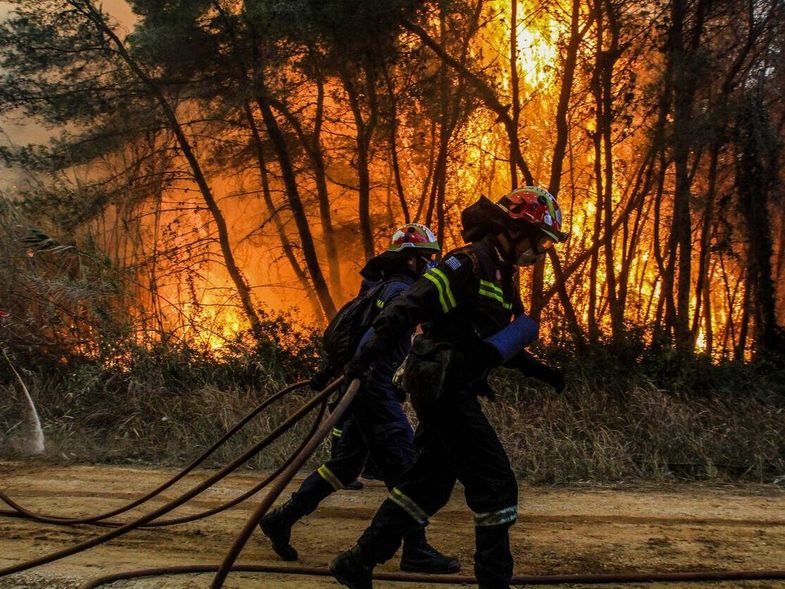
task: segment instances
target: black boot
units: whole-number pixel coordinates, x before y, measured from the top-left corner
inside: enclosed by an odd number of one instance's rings
[[[453,557],[444,555],[427,543],[424,530],[420,529],[404,537],[400,567],[402,571],[432,574],[452,574],[460,571],[460,562]]]
[[[351,549],[342,553],[330,564],[329,569],[337,581],[350,589],[373,589],[372,575],[373,567],[365,563],[361,556],[361,552],[360,547],[356,546]]]
[[[272,544],[273,549],[279,557],[285,561],[294,561],[298,560],[298,551],[290,544],[291,532],[292,527],[299,518],[293,507],[293,503],[291,499],[284,504],[263,517],[259,524],[263,534],[269,538]]]
[[[296,522],[314,511],[322,501],[334,491],[333,487],[320,476],[317,471],[313,471],[306,479],[288,501],[262,518],[259,525],[264,535],[270,539],[273,549],[282,560],[289,561],[296,561],[299,557],[297,551],[290,542],[292,528]]]

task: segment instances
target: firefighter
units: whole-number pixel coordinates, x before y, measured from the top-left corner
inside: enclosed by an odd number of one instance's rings
[[[522,350],[537,337],[537,324],[525,315],[519,292],[518,267],[536,264],[552,246],[568,237],[561,230],[561,212],[554,196],[540,187],[526,187],[512,191],[496,203],[484,198],[462,212],[463,237],[470,245],[453,251],[382,312],[373,323],[373,332],[346,368],[346,377],[363,379],[389,353],[394,341],[420,323],[424,332],[416,337],[403,368],[403,384],[417,412],[419,423],[416,439],[417,460],[394,488],[354,547],[338,556],[329,567],[337,580],[352,589],[372,589],[372,568],[392,557],[404,535],[426,527],[429,518],[447,503],[457,479],[463,484],[466,502],[475,515],[475,573],[481,589],[508,589],[514,566],[509,543],[509,529],[517,519],[517,483],[504,449],[482,410],[477,396],[493,394],[486,381],[490,369],[504,364],[551,383],[556,390],[564,389],[563,376]]]
[[[369,456],[378,467],[388,488],[392,489],[402,474],[414,461],[413,430],[403,410],[404,395],[392,382],[393,375],[408,352],[413,328],[399,332],[397,342],[392,342],[384,361],[377,362],[349,410],[347,417],[334,429],[332,439],[334,446],[331,458],[307,477],[287,502],[263,518],[260,524],[263,533],[271,540],[274,551],[284,560],[296,561],[299,555],[290,542],[292,526],[300,519],[313,512],[325,498],[355,481]],[[387,251],[370,259],[361,272],[364,281],[359,295],[353,302],[362,303],[351,308],[352,302],[346,305],[355,313],[364,313],[364,300],[374,287],[378,293],[366,304],[373,316],[365,324],[364,331],[380,311],[397,298],[421,276],[441,248],[434,234],[424,225],[410,223],[397,229]],[[404,539],[400,567],[409,572],[456,573],[461,567],[456,559],[443,555],[427,543],[424,530],[415,528]],[[323,389],[334,374],[328,360],[328,366],[312,380],[311,386],[317,390]],[[343,325],[351,326],[353,322],[347,319]],[[338,375],[344,369],[342,363],[338,368]],[[356,352],[354,348],[349,351],[349,358]]]

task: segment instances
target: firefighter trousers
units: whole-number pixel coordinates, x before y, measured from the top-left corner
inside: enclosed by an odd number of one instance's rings
[[[286,512],[291,521],[295,521],[313,512],[325,498],[354,481],[361,473],[369,456],[378,467],[388,489],[392,489],[405,471],[414,461],[414,433],[400,401],[391,395],[366,389],[352,404],[347,417],[340,422],[332,432],[331,440],[334,445],[331,458],[308,476],[286,504]],[[406,538],[407,546],[415,547],[425,544],[425,534],[423,529],[414,529]]]
[[[414,465],[404,473],[376,514],[371,524],[358,541],[361,556],[369,566],[384,562],[393,556],[404,535],[427,525],[429,518],[447,503],[457,480],[463,484],[467,504],[475,514],[475,574],[482,589],[507,589],[512,575],[513,563],[509,539],[509,528],[517,519],[517,484],[506,453],[493,428],[486,418],[476,397],[465,393],[447,395],[423,410],[415,440],[417,455]]]

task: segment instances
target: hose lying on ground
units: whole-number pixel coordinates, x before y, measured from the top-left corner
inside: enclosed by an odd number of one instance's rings
[[[760,571],[756,572],[722,571],[660,573],[615,573],[593,574],[541,575],[517,575],[513,577],[510,584],[515,586],[598,584],[620,583],[679,582],[743,581],[764,580],[778,580],[785,579],[785,570],[781,571]],[[91,580],[81,585],[79,589],[96,589],[101,586],[118,581],[160,576],[210,573],[219,571],[219,567],[214,565],[197,565],[193,566],[155,568],[108,575]],[[414,583],[469,585],[477,582],[474,577],[459,575],[436,575],[389,572],[378,572],[374,574],[374,580]],[[231,570],[238,573],[253,573],[286,574],[327,577],[331,576],[328,568],[278,565],[235,565]]]
[[[115,581],[154,576],[209,573],[217,573],[211,588],[221,589],[229,572],[240,572],[329,576],[329,572],[326,568],[257,565],[235,565],[236,560],[261,519],[296,473],[347,409],[359,387],[359,383],[354,381],[342,398],[337,408],[323,424],[317,429],[330,395],[344,379],[339,379],[303,406],[268,436],[216,474],[186,493],[149,514],[121,526],[113,531],[70,548],[11,567],[0,569],[0,577],[16,573],[61,559],[104,543],[135,529],[146,526],[193,498],[243,464],[293,426],[316,406],[321,404],[320,414],[308,435],[295,453],[265,481],[241,497],[247,498],[273,480],[275,484],[243,528],[221,565],[209,565],[159,568],[108,575],[85,583],[80,589],[93,589]],[[753,580],[785,580],[785,570],[763,571],[730,571],[594,574],[558,575],[521,575],[513,577],[511,586],[579,584],[670,582],[742,581]],[[473,577],[458,575],[432,575],[380,572],[374,575],[374,579],[412,583],[453,584],[477,583]],[[157,521],[157,525],[170,525],[200,518],[219,511],[214,510],[174,519]],[[239,497],[220,507],[224,508],[231,503],[235,505],[243,500]],[[56,524],[67,523],[64,518],[52,518]],[[243,421],[231,431],[237,431],[247,420]],[[215,450],[231,433],[210,450]]]
[[[283,389],[267,399],[250,412],[207,450],[184,469],[173,477],[143,496],[123,506],[102,514],[86,517],[66,517],[36,513],[20,505],[4,493],[0,491],[0,500],[10,506],[15,511],[8,511],[0,510],[0,516],[11,517],[23,517],[43,523],[59,525],[95,524],[124,513],[144,504],[171,487],[195,469],[223,445],[250,421],[270,405],[294,391],[308,385],[308,381],[300,381]],[[153,523],[149,526],[172,525],[176,523],[183,523],[193,521],[201,517],[180,518],[164,523]],[[111,521],[111,526],[121,526],[126,524]],[[257,490],[247,496],[255,494],[262,486],[258,486]],[[227,509],[241,501],[224,508]],[[217,513],[225,509],[220,509],[214,512]],[[212,513],[207,513],[206,517]]]
[[[143,526],[139,526],[140,529],[149,529],[177,525],[197,521],[226,511],[242,503],[257,494],[272,482],[276,477],[280,475],[295,458],[297,454],[308,442],[315,433],[326,411],[326,404],[323,404],[308,433],[296,450],[287,459],[284,463],[253,487],[231,500],[205,511],[169,519],[156,520]],[[117,522],[109,520],[97,522],[90,524],[100,527],[122,527],[127,522]],[[26,518],[24,514],[9,511],[8,516]],[[55,525],[74,525],[74,522],[57,521]],[[0,515],[6,515],[1,511]]]
[[[220,589],[242,550],[261,520],[281,493],[320,444],[328,435],[347,410],[360,388],[360,380],[354,379],[334,409],[305,447],[298,452],[296,457],[274,484],[247,522],[230,549],[217,573],[212,585],[212,589]]]
[[[23,563],[0,569],[0,577],[20,572],[53,562],[102,544],[147,524],[166,514],[200,494],[234,470],[246,462],[292,427],[318,405],[327,403],[330,396],[340,385],[343,381],[342,377],[332,382],[329,386],[304,405],[264,439],[259,442],[222,469],[184,494],[149,513],[135,520],[102,535],[65,549]]]

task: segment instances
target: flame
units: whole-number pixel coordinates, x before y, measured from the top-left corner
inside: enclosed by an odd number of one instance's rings
[[[533,0],[517,1],[518,22],[512,31],[510,2],[487,2],[488,17],[469,51],[473,71],[494,72],[502,99],[511,99],[511,68],[515,68],[521,81],[521,142],[532,174],[544,185],[551,171],[550,153],[556,137],[555,114],[559,89],[560,43],[566,36],[567,19],[555,17],[559,5],[548,11]],[[196,263],[174,257],[160,262],[161,283],[156,290],[166,325],[182,338],[216,352],[249,328],[217,249],[209,218],[195,196],[194,187],[168,190],[172,211],[162,214],[161,226],[178,225],[162,247],[187,250],[191,241],[212,242]],[[280,239],[259,194],[259,180],[252,170],[233,178],[216,172],[210,179],[229,225],[233,249],[258,306],[271,313],[289,310],[304,324],[314,324],[319,316],[281,251]],[[510,189],[509,142],[495,115],[480,107],[461,123],[449,146],[446,249],[461,245],[456,228],[460,210],[483,194],[493,199]],[[328,82],[323,150],[329,154],[330,203],[339,249],[339,273],[343,286],[341,294],[331,285],[338,305],[357,289],[361,250],[357,223],[357,169],[346,148],[355,131],[339,82]],[[578,67],[569,141],[569,161],[565,162],[560,200],[572,238],[558,250],[566,263],[593,244],[598,200],[594,180],[595,152],[590,136],[597,131],[589,88],[590,73]],[[618,235],[613,242],[613,272],[620,273],[625,252],[630,256],[628,299],[625,319],[637,325],[650,326],[662,311],[657,308],[664,287],[657,261],[653,231],[654,216],[648,204],[641,214],[642,231],[633,253]],[[740,321],[744,288],[737,283],[744,272],[742,251],[723,257],[723,268],[713,267],[708,274],[712,322],[710,330],[703,324],[695,336],[698,350],[732,348],[733,328]],[[438,146],[438,132],[431,137],[428,107],[412,105],[411,121],[402,116],[397,136],[403,186],[412,212],[431,187],[423,186],[432,171],[428,169],[432,143]],[[390,164],[380,149],[370,167],[373,180],[372,211],[378,249],[383,246],[387,230],[403,221],[392,187]],[[612,188],[612,209],[622,209],[646,133],[621,138],[612,147],[615,176]],[[298,177],[325,276],[330,276],[312,178],[302,171]],[[581,325],[589,324],[589,282],[585,268],[568,285]],[[299,241],[276,169],[272,169],[272,192],[285,224],[284,233],[300,256]],[[306,81],[293,85],[298,94],[287,98],[307,117],[314,105],[314,89]],[[601,249],[594,285],[598,309],[607,308],[607,266]],[[661,231],[666,232],[672,214],[667,196],[661,210]],[[606,312],[596,320],[603,334],[611,333],[610,314]],[[591,64],[594,49],[588,41],[578,63]],[[441,65],[436,58],[428,62],[423,76],[436,75]],[[627,130],[640,126],[642,113],[632,112],[633,124],[624,123]],[[510,60],[510,36],[514,35],[518,54]],[[549,285],[556,279],[549,265],[545,278]],[[664,187],[666,196],[674,190],[669,176]],[[143,244],[149,257],[151,243]],[[693,296],[691,310],[698,308]]]
[[[538,26],[523,26],[519,23],[516,36],[518,48],[518,66],[526,85],[530,88],[537,88],[554,82],[557,68],[558,50],[554,41],[556,29],[554,21],[542,18]],[[519,1],[519,14],[524,14],[525,4]]]

